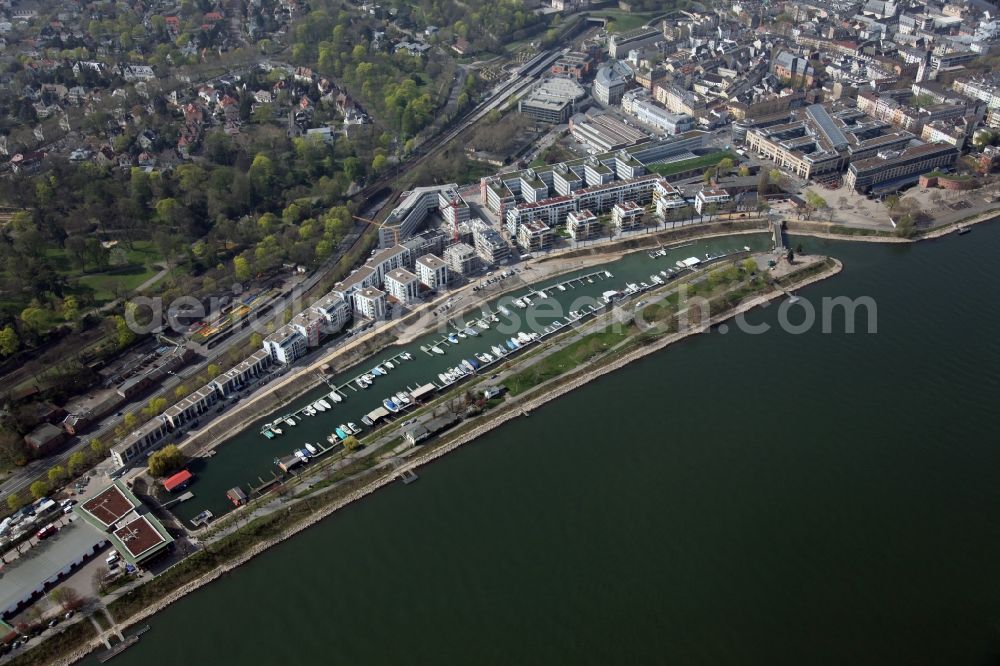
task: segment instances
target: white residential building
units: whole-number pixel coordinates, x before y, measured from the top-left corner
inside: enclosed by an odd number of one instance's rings
[[[695,197],[695,209],[700,214],[704,214],[711,205],[719,206],[731,200],[731,197],[725,189],[710,189],[708,190],[700,190]]]
[[[433,254],[427,254],[417,259],[415,264],[418,280],[432,290],[437,290],[445,286],[448,281],[448,264],[440,258]]]
[[[375,320],[385,318],[386,312],[386,293],[380,289],[372,287],[367,287],[354,294],[354,301],[355,311],[359,313],[366,318]]]
[[[264,348],[269,354],[274,362],[284,365],[292,362],[306,353],[307,349],[307,342],[305,337],[288,323],[266,337],[263,342]]]
[[[612,209],[612,222],[616,229],[620,232],[630,231],[642,228],[642,218],[644,211],[643,207],[631,201],[624,202],[615,204]]]
[[[444,258],[448,265],[451,272],[457,273],[461,275],[467,275],[475,272],[479,267],[479,258],[474,248],[466,243],[455,243],[447,248],[444,252]]]
[[[600,231],[600,225],[597,217],[591,210],[582,210],[578,211],[573,211],[568,214],[566,227],[570,237],[577,241],[584,240],[596,237]]]
[[[387,274],[385,281],[386,292],[400,302],[404,304],[411,303],[417,300],[419,296],[419,281],[416,275],[405,269],[401,268],[394,270]]]

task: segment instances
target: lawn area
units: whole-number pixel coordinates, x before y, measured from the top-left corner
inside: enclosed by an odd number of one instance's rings
[[[77,283],[84,289],[91,291],[96,304],[100,305],[114,300],[120,292],[134,290],[140,285],[159,271],[155,268],[138,265],[131,265],[103,273],[86,275],[77,279]]]
[[[662,176],[667,176],[697,168],[714,166],[727,157],[733,159],[734,163],[738,163],[739,156],[728,151],[719,151],[687,160],[663,164],[658,164],[648,165],[648,169]]]
[[[98,305],[114,300],[121,291],[132,291],[159,271],[157,264],[161,261],[161,256],[150,241],[136,241],[130,250],[123,243],[111,249],[110,265],[106,271],[96,272],[94,266],[88,263],[87,272],[82,272],[72,262],[64,249],[48,249],[47,255],[56,270],[65,276],[70,284],[78,293],[85,292],[89,293]]]
[[[650,20],[661,14],[661,12],[639,13],[635,14],[618,11],[603,11],[594,13],[596,17],[609,19],[608,32],[622,32],[631,30],[643,26]]]
[[[516,395],[575,368],[594,357],[601,354],[622,341],[628,336],[628,331],[608,330],[589,335],[555,352],[521,372],[513,376],[505,382],[511,395]]]

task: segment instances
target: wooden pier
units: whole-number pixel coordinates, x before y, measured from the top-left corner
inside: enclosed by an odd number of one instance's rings
[[[129,636],[119,643],[98,657],[101,664],[105,663],[117,656],[137,643],[140,639],[141,635],[148,631],[151,628],[147,625],[142,628],[134,634]]]

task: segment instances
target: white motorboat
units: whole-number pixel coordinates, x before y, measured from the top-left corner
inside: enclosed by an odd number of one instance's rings
[[[319,412],[324,412],[326,411],[326,407],[319,402],[317,401],[317,402],[312,404],[311,407],[315,410]]]
[[[269,429],[273,432],[278,435],[280,435],[284,432],[279,428],[273,426]]]
[[[434,345],[436,346],[431,347],[431,351],[435,353],[436,354],[442,355],[446,352],[438,346]]]
[[[329,393],[328,396],[334,403],[340,403],[343,399],[341,395],[335,390]]]
[[[355,380],[355,384],[362,389],[367,389],[370,384],[364,377],[360,377]]]
[[[316,410],[312,409],[312,407],[306,407],[302,410],[304,414],[308,416],[312,416],[316,414]]]
[[[531,338],[527,333],[523,332],[519,332],[517,336],[517,340],[521,343],[525,343],[530,342]]]
[[[561,284],[560,283],[557,287],[559,291],[566,291],[566,289],[565,285]]]
[[[357,434],[361,432],[361,429],[353,422],[348,422],[347,426],[350,428],[352,434]]]
[[[296,422],[290,417],[286,418],[285,419],[285,423],[290,426],[295,426]]]
[[[397,392],[394,397],[398,400],[394,401],[399,404],[405,405],[410,404],[411,400],[409,396],[404,392]]]
[[[503,314],[507,316],[511,315],[510,314],[510,310],[505,307],[501,305],[500,307],[499,305],[499,311]]]
[[[439,372],[438,377],[441,382],[445,384],[451,383],[452,380],[445,374],[444,373],[440,373]]]
[[[314,455],[314,456],[319,454],[319,449],[310,443],[305,443],[305,447],[310,454]]]
[[[332,409],[332,404],[331,404],[324,399],[321,398],[318,402],[321,405],[326,409]]]
[[[384,366],[388,369],[394,369],[395,367],[390,361],[386,361],[385,363],[384,361]]]
[[[374,375],[370,373],[365,373],[364,378],[369,384],[373,383],[375,379]]]

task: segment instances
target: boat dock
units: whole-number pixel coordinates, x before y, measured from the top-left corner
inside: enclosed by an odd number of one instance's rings
[[[148,631],[151,628],[147,625],[142,628],[135,633],[129,636],[113,647],[99,656],[98,659],[102,664],[105,663],[134,645],[140,640],[141,635]]]
[[[189,500],[195,498],[194,492],[188,491],[175,498],[161,505],[164,508],[168,508],[175,505]]]
[[[415,472],[411,470],[407,469],[399,473],[397,476],[405,485],[407,485],[415,481],[419,478]]]

